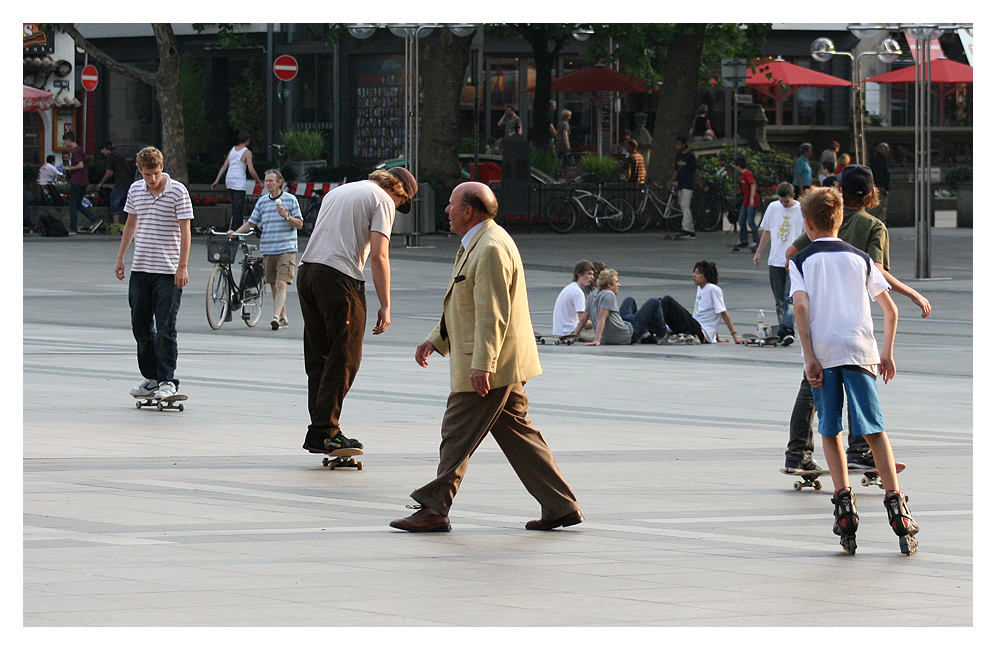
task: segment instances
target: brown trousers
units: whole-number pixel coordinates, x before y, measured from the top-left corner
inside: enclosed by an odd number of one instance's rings
[[[437,478],[410,494],[413,499],[439,513],[448,514],[471,456],[490,431],[527,490],[542,506],[541,518],[549,520],[557,519],[580,509],[575,497],[558,468],[552,453],[540,432],[533,427],[528,414],[528,399],[522,382],[503,387],[493,388],[484,398],[473,392],[450,393],[442,424],[442,438]]]
[[[358,281],[326,265],[313,263],[302,263],[298,275],[298,293],[304,325],[304,362],[308,383],[308,407],[311,421],[305,441],[320,449],[325,438],[335,437],[340,431],[340,415],[345,398],[359,369],[362,357],[362,346],[366,324],[366,303],[363,281]]]

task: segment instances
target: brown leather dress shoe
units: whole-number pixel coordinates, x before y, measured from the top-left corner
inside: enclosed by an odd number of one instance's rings
[[[437,514],[427,507],[424,506],[407,518],[392,521],[390,524],[391,527],[411,532],[447,532],[451,531],[451,527],[449,519],[446,515]]]
[[[575,525],[584,521],[582,514],[579,510],[557,519],[549,521],[542,519],[530,521],[525,525],[527,529],[534,530],[550,530],[559,527],[565,527]]]

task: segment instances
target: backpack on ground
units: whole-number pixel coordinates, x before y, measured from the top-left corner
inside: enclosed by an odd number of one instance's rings
[[[51,237],[56,237],[69,236],[68,228],[59,220],[53,216],[48,214],[43,214],[39,216],[39,222],[38,231],[41,235]]]

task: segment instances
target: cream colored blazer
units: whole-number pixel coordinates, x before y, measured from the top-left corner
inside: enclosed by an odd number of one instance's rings
[[[426,339],[442,354],[451,358],[451,392],[473,392],[470,379],[471,369],[491,372],[490,382],[492,389],[525,381],[542,373],[536,341],[530,316],[523,265],[517,246],[507,232],[489,219],[475,236],[456,264],[444,301],[444,318]],[[445,323],[446,338],[442,330]]]

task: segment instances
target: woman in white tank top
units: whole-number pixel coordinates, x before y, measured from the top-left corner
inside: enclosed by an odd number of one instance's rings
[[[263,184],[253,166],[252,153],[248,148],[250,137],[248,133],[243,132],[238,135],[239,144],[235,146],[229,151],[225,161],[219,169],[215,182],[210,186],[213,190],[219,183],[223,174],[225,174],[225,184],[231,195],[232,209],[230,224],[230,230],[235,230],[245,222],[245,202],[246,174],[247,170],[259,185]]]

